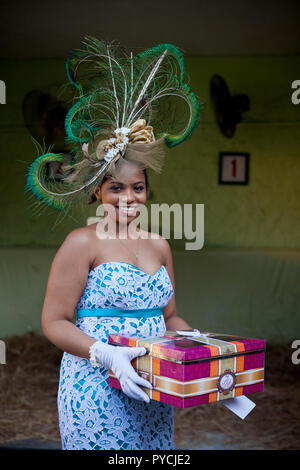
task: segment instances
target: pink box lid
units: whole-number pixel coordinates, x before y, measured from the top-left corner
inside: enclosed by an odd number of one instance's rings
[[[132,346],[144,346],[152,356],[154,356],[180,362],[187,362],[208,359],[212,357],[216,358],[231,355],[236,355],[244,353],[265,350],[265,340],[261,339],[241,337],[233,335],[213,333],[200,333],[200,336],[196,337],[183,336],[179,335],[174,332],[166,331],[164,337],[142,337],[125,335],[109,334],[109,344]]]

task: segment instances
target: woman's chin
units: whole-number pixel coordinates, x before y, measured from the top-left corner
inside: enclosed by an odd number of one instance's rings
[[[116,208],[116,219],[121,222],[129,222],[137,218],[140,213],[140,212],[139,208],[129,212],[125,211],[122,211],[122,209]]]
[[[127,225],[135,219],[137,218],[137,215],[133,215],[131,216],[122,214],[117,216],[116,221],[120,224],[124,225],[128,224]]]

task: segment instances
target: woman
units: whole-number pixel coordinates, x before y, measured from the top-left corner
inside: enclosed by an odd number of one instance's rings
[[[190,135],[196,124],[198,116],[198,101],[184,82],[184,64],[179,50],[170,44],[159,45],[136,56],[122,55],[118,48],[87,37],[85,50],[76,52],[67,62],[68,77],[80,97],[67,114],[65,125],[68,141],[74,145],[75,161],[71,166],[64,166],[65,176],[61,182],[52,181],[46,170],[46,164],[54,160],[64,162],[64,156],[47,153],[38,158],[30,167],[27,186],[38,199],[38,203],[44,203],[61,211],[68,212],[89,196],[90,202],[101,201],[107,210],[108,232],[101,223],[76,229],[70,233],[58,251],[52,264],[42,314],[42,328],[48,339],[65,352],[61,364],[58,398],[60,429],[63,449],[173,449],[173,407],[150,399],[144,390],[153,386],[137,375],[131,364],[132,359],[146,353],[145,348],[116,347],[107,344],[110,332],[144,337],[164,335],[165,330],[191,329],[189,325],[177,315],[174,290],[175,286],[171,251],[168,242],[161,236],[152,238],[150,233],[137,229],[132,232],[132,224],[146,202],[148,187],[146,166],[160,172],[163,159],[162,145],[174,146],[180,143]],[[171,119],[177,113],[167,106],[170,98],[180,98],[187,107],[186,115],[180,107],[180,128],[172,127]],[[119,378],[122,390],[110,388],[108,384],[108,368]],[[77,313],[77,322],[73,323],[75,309]]]
[[[148,396],[134,383],[130,390],[133,399],[122,391],[108,387],[108,369],[102,366],[94,368],[89,362],[91,346],[98,340],[107,343],[109,333],[115,333],[148,336],[162,336],[166,330],[190,329],[189,325],[177,315],[174,291],[175,287],[171,252],[167,241],[163,238],[151,239],[149,234],[143,232],[144,237],[136,240],[114,238],[100,241],[96,233],[97,223],[87,227],[77,229],[70,233],[56,255],[51,268],[42,315],[42,324],[44,333],[50,341],[65,352],[62,360],[58,400],[61,436],[63,449],[173,449],[173,408],[168,405],[149,400]],[[119,179],[107,178],[95,192],[97,199],[116,208],[116,226],[118,234],[121,225],[130,224],[138,215],[122,212],[122,205],[129,208],[146,204],[146,189],[145,173],[138,166],[128,162],[121,168]],[[163,308],[163,314],[154,314],[150,316],[111,316],[102,312],[101,316],[81,317],[74,326],[72,322],[74,309],[108,308],[139,309]],[[145,353],[144,348],[130,348],[137,352]],[[122,351],[128,348],[111,347]],[[139,385],[147,385],[141,378]]]

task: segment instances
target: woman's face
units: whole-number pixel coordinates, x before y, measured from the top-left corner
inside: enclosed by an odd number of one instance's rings
[[[144,171],[137,166],[130,162],[125,162],[115,177],[110,177],[103,182],[100,188],[95,189],[95,194],[98,200],[101,200],[103,205],[109,204],[109,214],[120,223],[129,223],[138,216],[146,202],[146,185]]]

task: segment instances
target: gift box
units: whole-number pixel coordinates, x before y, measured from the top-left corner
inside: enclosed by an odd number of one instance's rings
[[[147,354],[134,359],[132,363],[138,374],[153,384],[153,390],[141,387],[148,395],[152,399],[182,408],[192,407],[198,405],[263,391],[264,383],[264,372],[265,340],[231,335],[205,332],[196,337],[180,335],[175,332],[166,331],[164,337],[153,337],[145,338],[114,334],[109,334],[109,344],[121,346],[140,347],[145,347]],[[121,389],[120,383],[109,369],[109,386]]]

